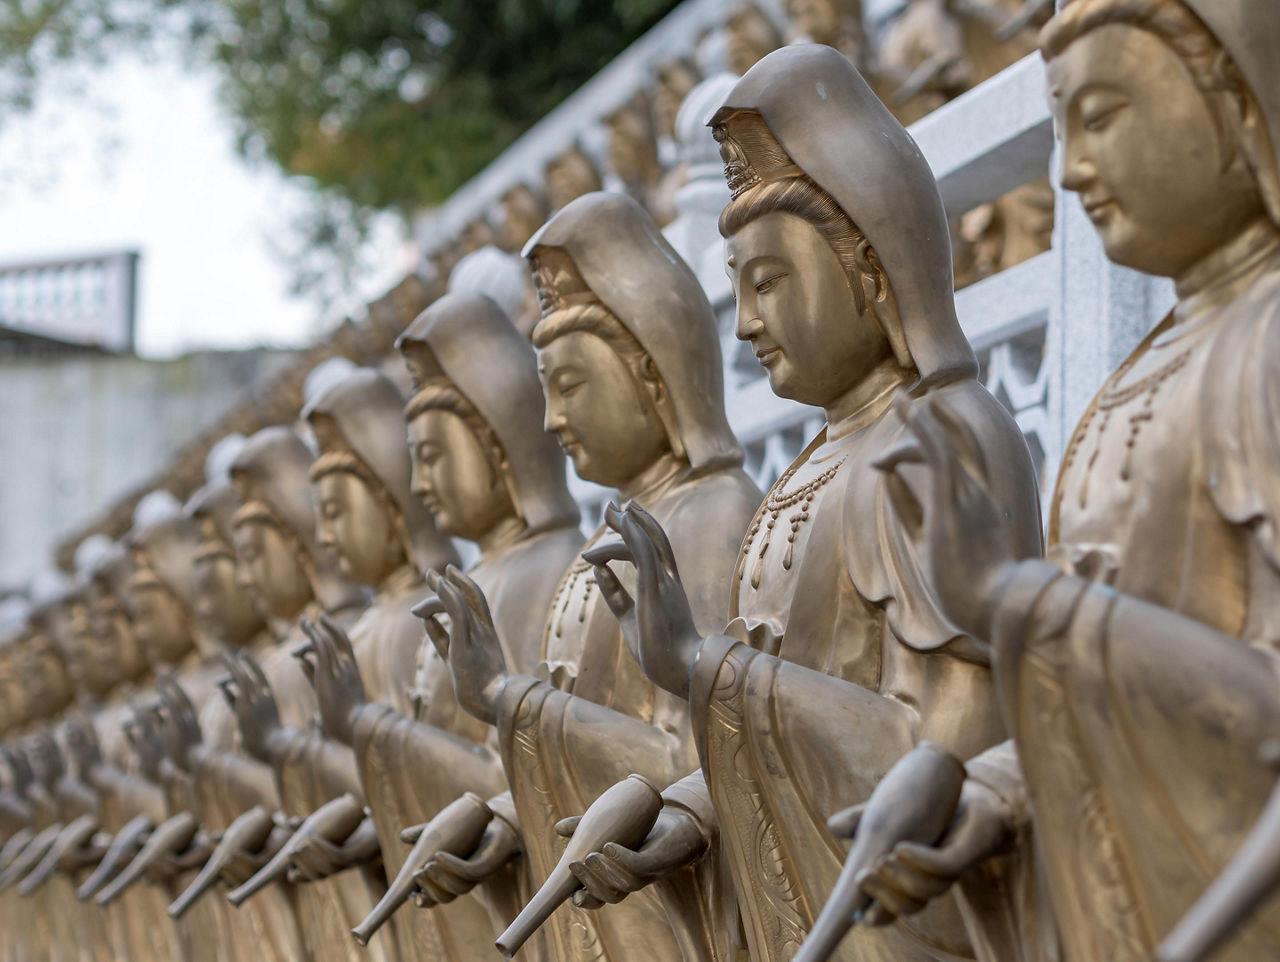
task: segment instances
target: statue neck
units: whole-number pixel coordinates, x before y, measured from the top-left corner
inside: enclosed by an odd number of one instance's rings
[[[475,541],[483,557],[503,549],[516,542],[527,530],[527,526],[523,520],[513,513],[503,518]]]
[[[671,482],[688,466],[688,462],[668,450],[628,482],[619,486],[619,495],[623,502],[635,500],[642,504],[659,490]]]
[[[907,388],[915,378],[915,374],[902,368],[890,353],[876,368],[852,387],[824,406],[828,424],[828,439],[833,440],[852,434],[877,419],[889,405],[895,392],[899,389]]]
[[[1237,236],[1222,245],[1195,264],[1176,280],[1178,303],[1174,313],[1179,324],[1197,319],[1232,302],[1272,265],[1274,256],[1280,251],[1280,233],[1266,216],[1260,216],[1243,229]]]
[[[397,594],[410,588],[423,580],[415,565],[409,561],[405,561],[384,577],[376,588],[377,595]]]

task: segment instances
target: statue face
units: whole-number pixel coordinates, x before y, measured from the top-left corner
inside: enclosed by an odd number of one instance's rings
[[[201,547],[194,566],[195,618],[203,631],[228,646],[237,647],[247,644],[262,626],[261,618],[247,594],[238,583],[235,558],[211,519],[202,517],[199,522],[201,538]]]
[[[237,562],[237,574],[241,585],[253,598],[263,612],[274,617],[294,619],[312,598],[312,589],[303,569],[289,542],[275,526],[265,522],[249,521],[236,526],[233,538]]]
[[[671,448],[655,408],[625,363],[604,339],[580,330],[560,336],[538,351],[540,376],[546,400],[545,425],[570,457],[579,476],[603,485],[622,488]]]
[[[377,585],[389,574],[404,563],[404,556],[391,517],[363,479],[347,471],[331,471],[319,477],[313,486],[317,520],[317,540],[320,545],[336,554],[341,575],[361,584]]]
[[[786,10],[796,30],[818,42],[827,42],[839,32],[841,25],[840,11],[832,0],[786,0]]]
[[[113,594],[100,583],[95,581],[91,586],[89,594],[89,615],[91,629],[103,651],[105,656],[113,659],[118,669],[119,676],[124,679],[133,679],[145,674],[148,664],[126,612]]]
[[[1123,25],[1109,25],[1089,31],[1048,64],[1049,89],[1057,134],[1062,143],[1062,185],[1078,194],[1110,258],[1114,263],[1160,276],[1177,277],[1233,236],[1262,211],[1252,180],[1237,162],[1224,171],[1221,141],[1209,103],[1195,85],[1189,69],[1166,43],[1145,30]]]
[[[892,352],[872,312],[859,313],[845,270],[821,233],[807,221],[788,213],[774,212],[752,221],[726,240],[727,267],[737,300],[737,337],[750,343],[761,365],[766,369],[772,391],[779,396],[823,408],[858,384]]]
[[[78,599],[74,599],[69,603],[71,648],[75,653],[74,662],[79,683],[86,687],[94,696],[100,697],[110,691],[118,681],[120,676],[117,658],[109,637],[105,638],[94,632],[90,617],[89,605]]]
[[[412,489],[434,515],[438,527],[448,534],[474,541],[479,540],[499,523],[515,513],[506,487],[492,465],[485,446],[462,417],[448,410],[430,409],[415,417],[408,428],[412,465]]]
[[[153,582],[129,589],[129,602],[135,634],[149,661],[156,663],[176,664],[191,650],[192,642],[186,611],[180,600],[162,585]]]

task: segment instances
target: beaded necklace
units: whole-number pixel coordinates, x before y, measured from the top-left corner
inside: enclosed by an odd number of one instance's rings
[[[845,461],[843,457],[820,474],[793,491],[783,493],[786,486],[798,469],[799,465],[791,466],[773,487],[755,518],[743,544],[742,553],[744,560],[743,567],[739,574],[739,581],[745,573],[745,560],[761,527],[765,528],[764,540],[752,570],[751,585],[754,590],[759,588],[762,573],[763,561],[769,547],[772,531],[782,513],[792,508],[797,508],[789,517],[790,528],[787,546],[782,562],[784,570],[790,570],[793,562],[794,546],[800,528],[810,517],[809,508],[817,492],[835,476]],[[765,520],[766,513],[770,516]]]
[[[1084,416],[1064,457],[1063,471],[1072,465],[1095,417],[1101,413],[1095,444],[1086,467],[1078,497],[1079,508],[1087,507],[1090,476],[1099,458],[1103,439],[1113,411],[1145,395],[1141,408],[1129,416],[1129,434],[1125,442],[1126,449],[1120,472],[1121,479],[1127,482],[1131,478],[1132,456],[1143,424],[1154,419],[1154,403],[1158,392],[1163,383],[1184,367],[1192,355],[1195,344],[1180,352],[1161,367],[1125,388],[1117,388],[1142,355],[1135,355],[1125,360],[1097,397]]]

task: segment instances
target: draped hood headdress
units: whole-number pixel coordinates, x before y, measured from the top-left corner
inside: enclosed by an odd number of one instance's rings
[[[254,520],[264,520],[276,523],[290,536],[304,556],[300,560],[311,577],[318,601],[326,610],[333,611],[364,601],[364,593],[338,574],[336,557],[318,544],[315,531],[315,517],[308,472],[313,459],[310,451],[293,429],[272,425],[251,436],[231,466],[230,473],[241,505],[231,521],[236,527]]]
[[[936,181],[920,149],[849,61],[834,49],[820,44],[799,44],[772,51],[746,72],[708,122],[722,146],[726,174],[734,197],[760,182],[806,175],[836,202],[873,246],[893,287],[907,346],[924,383],[977,375],[977,362],[955,315],[953,265],[949,227]],[[742,126],[759,123],[743,113],[757,113],[782,151],[758,149],[749,136],[739,138]]]
[[[406,554],[421,571],[440,569],[457,559],[450,540],[437,529],[433,516],[411,490],[411,463],[406,441],[403,395],[389,377],[374,368],[356,368],[319,394],[302,412],[316,436],[322,454],[309,470],[313,479],[330,470],[342,468],[345,458],[355,457],[357,473],[370,475],[390,504]]]
[[[567,256],[590,292],[631,333],[655,365],[670,398],[681,443],[695,472],[742,464],[742,451],[728,424],[724,403],[722,358],[714,313],[696,276],[665,239],[647,212],[629,196],[597,191],[575,199],[553,216],[526,245],[522,254],[534,263],[541,248],[559,249]],[[556,296],[539,277],[539,293],[546,315]]]
[[[507,485],[517,511],[531,532],[578,524],[579,511],[566,486],[564,455],[554,437],[544,429],[544,400],[533,346],[495,302],[480,294],[448,293],[441,297],[415,319],[395,343],[398,349],[429,376],[437,371],[479,412],[503,450],[507,463]]]

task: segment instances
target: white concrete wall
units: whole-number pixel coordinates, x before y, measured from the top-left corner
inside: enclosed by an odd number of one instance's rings
[[[132,357],[98,356],[0,362],[0,591],[22,587],[35,573],[35,566],[51,561],[56,541],[154,474],[180,447],[218,419],[253,385],[270,374],[289,354],[272,350],[197,354],[159,363]]]

